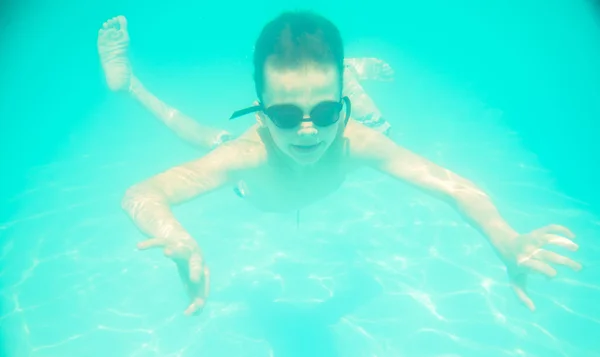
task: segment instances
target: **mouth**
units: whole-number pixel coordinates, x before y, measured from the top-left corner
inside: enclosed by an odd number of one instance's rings
[[[290,145],[293,151],[294,151],[301,154],[310,154],[315,152],[318,150],[322,143],[320,141],[319,143],[308,145],[293,145],[295,144]]]

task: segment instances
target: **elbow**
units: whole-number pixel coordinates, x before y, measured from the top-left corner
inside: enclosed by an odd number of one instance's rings
[[[134,202],[138,201],[137,198],[140,194],[138,187],[137,188],[137,185],[131,187],[126,190],[121,200],[121,208],[126,212],[130,214],[134,206]]]
[[[146,183],[141,183],[133,186],[126,190],[122,199],[121,200],[121,208],[130,215],[134,215],[134,212],[138,211],[143,204],[148,202],[152,198],[157,196],[156,190]]]

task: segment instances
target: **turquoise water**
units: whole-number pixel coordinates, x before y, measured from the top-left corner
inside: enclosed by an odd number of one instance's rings
[[[337,22],[346,40],[348,56],[374,56],[387,60],[397,72],[394,83],[364,83],[367,89],[394,126],[393,140],[476,182],[488,191],[508,221],[523,233],[553,222],[566,225],[577,234],[580,251],[571,255],[585,266],[579,274],[560,268],[558,279],[531,278],[530,291],[538,310],[532,314],[519,304],[508,286],[503,267],[482,238],[445,204],[368,170],[355,174],[337,193],[302,212],[299,229],[294,215],[262,214],[227,190],[176,208],[175,213],[202,245],[212,272],[211,300],[199,318],[184,318],[185,297],[173,265],[158,252],[137,252],[134,246],[142,237],[118,206],[125,189],[137,181],[200,155],[169,132],[130,98],[107,92],[95,53],[96,31],[104,20],[121,13],[129,17],[134,70],[152,92],[195,118],[239,133],[250,121],[226,122],[229,113],[253,100],[250,58],[253,42],[262,24],[283,8],[266,3],[196,4],[175,1],[168,4],[117,3],[56,5],[43,3],[13,11],[2,39],[11,56],[3,57],[1,119],[3,183],[0,224],[0,320],[2,356],[228,356],[409,357],[600,356],[597,339],[600,334],[600,222],[595,178],[598,174],[597,120],[600,116],[599,32],[589,3],[573,1],[486,2],[460,1],[451,5],[436,0],[390,8],[390,4],[338,3],[322,6],[309,2],[289,4],[317,9]]]

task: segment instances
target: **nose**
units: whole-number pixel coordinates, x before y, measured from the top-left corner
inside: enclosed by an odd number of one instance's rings
[[[304,136],[314,136],[319,132],[312,121],[303,121],[300,126],[300,128],[298,132],[299,135]]]

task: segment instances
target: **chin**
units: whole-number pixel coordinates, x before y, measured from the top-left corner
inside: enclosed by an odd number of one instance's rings
[[[322,142],[317,145],[313,147],[302,146],[298,145],[289,145],[289,148],[288,148],[290,156],[300,165],[310,165],[315,163],[319,161],[323,155],[326,148],[324,143]]]
[[[308,166],[312,165],[316,163],[321,159],[322,155],[315,155],[311,157],[303,157],[293,156],[295,162],[300,165],[303,166]]]

